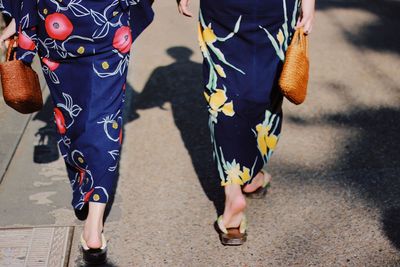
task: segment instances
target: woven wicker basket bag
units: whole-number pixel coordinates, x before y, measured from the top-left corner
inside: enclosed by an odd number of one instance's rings
[[[281,91],[286,98],[291,102],[297,105],[303,103],[306,97],[309,74],[308,44],[307,35],[305,35],[303,30],[304,29],[300,28],[295,31],[291,44],[290,44],[286,53],[286,58],[284,63],[282,72],[279,80],[279,84]]]
[[[6,104],[21,113],[26,114],[32,113],[40,110],[43,105],[42,93],[40,87],[39,79],[37,74],[31,67],[26,65],[20,60],[16,60],[15,51],[13,51],[14,44],[18,40],[11,39],[8,48],[6,62],[0,63],[0,72],[3,91],[3,96]]]

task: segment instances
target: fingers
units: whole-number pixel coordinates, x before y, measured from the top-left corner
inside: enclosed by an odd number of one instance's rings
[[[312,22],[313,21],[307,21],[304,26],[304,33],[308,35],[309,34],[312,32],[312,27],[313,29],[312,24],[313,26]]]
[[[181,0],[179,3],[178,7],[180,14],[181,14],[188,17],[193,17],[193,15],[189,8],[189,0]]]
[[[314,20],[313,16],[309,16],[305,17],[305,16],[300,18],[296,25],[296,29],[301,28],[303,28],[305,34],[310,34],[312,32],[313,26],[313,20]]]

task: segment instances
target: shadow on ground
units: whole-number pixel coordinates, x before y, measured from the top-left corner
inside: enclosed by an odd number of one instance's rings
[[[376,20],[372,20],[358,29],[350,29],[342,28],[343,31],[348,41],[358,47],[371,49],[379,51],[384,51],[400,53],[400,35],[397,34],[400,24],[400,18],[399,14],[400,6],[400,2],[393,0],[326,0],[317,1],[317,8],[320,10],[327,10],[333,8],[360,10],[366,11],[377,16]],[[337,18],[339,21],[341,18]]]
[[[217,213],[221,215],[223,208],[224,194],[217,177],[212,157],[212,150],[208,125],[208,113],[203,95],[202,80],[202,65],[190,60],[193,53],[191,49],[184,47],[171,47],[165,52],[175,60],[172,64],[156,68],[152,73],[142,92],[139,94],[134,90],[129,90],[127,99],[130,107],[125,118],[130,121],[138,118],[137,110],[147,109],[157,107],[164,110],[164,103],[170,103],[175,124],[179,131],[182,139],[187,150],[190,155],[194,168],[203,189],[208,198],[214,203]]]
[[[344,158],[333,165],[333,169],[353,169],[364,168],[372,170],[394,169],[392,172],[376,172],[378,176],[370,177],[361,176],[355,177],[349,177],[344,183],[353,185],[366,198],[379,207],[382,212],[382,227],[383,231],[395,247],[400,250],[400,178],[398,174],[400,158],[400,108],[359,108],[355,108],[347,114],[333,114],[322,119],[322,123],[326,123],[339,127],[350,127],[355,129],[358,134],[353,140],[347,141]],[[370,49],[383,52],[390,52],[400,54],[400,35],[396,34],[400,26],[400,18],[399,14],[400,6],[400,1],[386,0],[377,1],[371,0],[324,0],[317,3],[317,8],[324,11],[334,8],[357,10],[365,11],[376,16],[376,20],[371,20],[357,29],[349,29],[341,28],[349,43],[356,47]],[[391,92],[393,97],[400,98],[400,89],[397,85]],[[298,118],[291,118],[292,122],[308,124]],[[381,88],[385,94],[387,88]],[[382,87],[386,86],[384,81],[382,81]]]
[[[342,155],[338,161],[327,167],[328,171],[333,172],[341,172],[345,174],[335,176],[339,181],[343,188],[351,188],[357,192],[359,196],[370,202],[371,206],[375,206],[379,208],[381,212],[381,216],[382,230],[396,248],[400,250],[400,177],[398,173],[400,169],[398,164],[400,161],[400,142],[399,138],[400,128],[400,109],[383,107],[384,108],[355,108],[351,111],[345,114],[334,114],[322,117],[319,121],[309,121],[293,116],[288,118],[291,123],[295,123],[304,127],[319,125],[329,125],[334,127],[347,129],[351,128],[354,133],[353,138],[337,145],[344,148]],[[309,173],[314,170],[308,170]]]
[[[55,161],[59,159],[58,143],[59,135],[58,135],[54,121],[53,112],[53,105],[50,95],[45,102],[42,110],[35,115],[33,119],[34,121],[37,120],[44,122],[46,125],[43,127],[39,128],[35,136],[39,137],[39,141],[37,145],[35,145],[34,150],[33,161],[36,163],[50,163]]]

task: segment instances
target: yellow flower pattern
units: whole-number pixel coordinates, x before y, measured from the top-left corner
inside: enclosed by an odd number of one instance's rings
[[[226,116],[230,116],[231,118],[235,114],[233,106],[233,101],[227,102],[228,99],[226,95],[226,91],[221,89],[216,89],[215,92],[210,95],[209,95],[205,92],[204,91],[204,95],[209,105],[209,110],[210,114],[216,118],[218,116],[218,112],[223,112]]]
[[[231,163],[227,162],[225,163],[224,170],[227,176],[226,180],[221,182],[221,185],[224,186],[231,184],[236,184],[243,185],[250,180],[252,175],[251,176],[250,169],[248,168],[243,166],[242,169],[239,163],[236,163],[236,160],[234,160]]]
[[[264,30],[268,37],[277,54],[281,61],[284,61],[285,57],[285,51],[287,50],[288,46],[289,39],[291,38],[292,32],[289,32],[289,27],[288,12],[286,4],[286,0],[282,0],[283,6],[284,23],[283,23],[276,36],[276,39],[270,32],[268,29],[260,25],[259,28],[263,30]],[[296,0],[294,4],[292,19],[292,20],[290,24],[291,28],[294,29],[296,24],[296,20],[297,16],[296,15],[298,12],[298,8],[300,1]]]
[[[267,110],[265,114],[265,120],[261,123],[256,126],[256,130],[257,142],[259,150],[262,156],[267,158],[268,160],[272,153],[275,149],[278,142],[279,137],[275,133],[277,129],[276,128],[279,123],[279,117]]]
[[[208,54],[208,51],[206,43],[203,38],[203,35],[202,28],[200,23],[198,23],[198,40],[201,51],[203,54],[204,56],[207,52]]]
[[[214,153],[222,186],[233,184],[245,185],[251,181],[255,174],[255,170],[258,172],[263,165],[269,160],[278,142],[280,129],[280,115],[274,114],[266,110],[264,121],[258,124],[254,124],[244,131],[253,131],[256,141],[257,147],[252,148],[254,152],[250,154],[248,159],[242,158],[242,155],[238,156],[230,154],[225,150],[224,143],[216,140],[216,132],[219,128],[219,116],[223,116],[224,122],[228,124],[233,123],[237,119],[235,109],[235,98],[232,100],[224,83],[229,77],[233,70],[243,75],[247,74],[237,67],[231,64],[220,49],[223,47],[220,43],[226,42],[237,34],[241,25],[241,15],[237,20],[233,30],[226,37],[219,37],[218,30],[213,28],[211,23],[206,23],[200,10],[200,21],[198,25],[198,38],[200,49],[204,58],[204,64],[208,65],[208,79],[204,95],[208,104],[209,115],[209,125]],[[283,50],[287,42],[287,34],[284,25],[274,37],[270,36],[271,42],[276,47],[278,56],[281,57],[280,51]],[[225,161],[225,155],[230,157]],[[241,161],[245,161],[244,165]]]
[[[204,42],[208,45],[210,45],[216,42],[217,41],[217,37],[214,32],[211,28],[207,26],[204,30],[202,34]]]

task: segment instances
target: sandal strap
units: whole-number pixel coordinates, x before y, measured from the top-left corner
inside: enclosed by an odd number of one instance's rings
[[[81,245],[84,250],[90,250],[90,249],[87,244],[84,238],[83,237],[83,232],[80,237],[80,239]],[[101,237],[102,241],[102,246],[99,248],[102,250],[106,248],[107,246],[107,242],[105,237],[103,233],[102,233]]]
[[[228,232],[226,228],[223,223],[223,217],[221,214],[217,219],[217,224],[219,228],[223,233],[227,234]]]
[[[246,232],[247,228],[247,218],[244,214],[239,227],[239,231],[242,235],[243,234]]]
[[[243,234],[246,232],[247,228],[247,218],[244,214],[243,217],[239,226],[239,231],[242,235]],[[227,229],[223,223],[223,215],[219,216],[217,220],[217,224],[219,228],[223,233],[228,234],[228,230]]]

